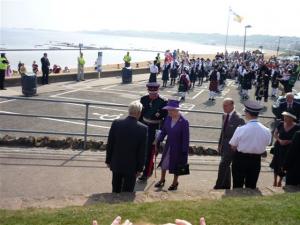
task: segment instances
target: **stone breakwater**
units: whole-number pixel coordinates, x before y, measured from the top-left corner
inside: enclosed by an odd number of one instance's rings
[[[68,137],[64,138],[48,137],[50,136],[38,137],[31,136],[23,137],[16,137],[8,135],[3,135],[5,136],[0,136],[0,146],[11,147],[28,147],[26,148],[32,147],[36,148],[40,147],[44,147],[56,149],[70,149],[79,150],[83,149],[84,144],[84,140],[80,138]],[[210,148],[206,148],[202,146],[189,146],[189,154],[194,155],[205,155],[216,156],[220,154],[214,149]],[[90,139],[86,143],[86,149],[93,151],[106,151],[106,144],[102,141]],[[159,153],[162,153],[165,144],[161,144],[159,148]]]

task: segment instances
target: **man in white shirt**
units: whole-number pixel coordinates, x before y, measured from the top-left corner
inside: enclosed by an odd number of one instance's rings
[[[259,175],[261,167],[261,156],[266,150],[266,146],[270,145],[271,139],[271,131],[257,120],[259,112],[264,107],[255,101],[249,100],[244,102],[245,108],[245,117],[247,121],[246,125],[237,128],[234,134],[229,143],[236,152],[233,159],[232,166],[233,184],[233,188],[244,188],[244,184],[246,188],[256,189],[256,185]]]
[[[153,63],[153,64],[150,65],[150,72],[149,83],[156,83],[157,81],[157,75],[159,71],[159,70],[156,64],[157,64],[157,63],[156,59]]]

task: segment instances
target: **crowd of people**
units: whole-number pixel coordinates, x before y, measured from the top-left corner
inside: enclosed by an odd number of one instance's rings
[[[263,108],[262,99],[267,103],[269,96],[278,97],[280,88],[282,94],[287,93],[285,101],[280,104],[280,121],[276,126],[274,133],[275,143],[272,149],[273,159],[270,165],[274,172],[274,186],[280,187],[285,176],[287,185],[300,185],[299,161],[299,128],[300,104],[295,101],[291,91],[298,78],[300,70],[299,62],[279,61],[273,57],[268,60],[264,60],[263,54],[234,52],[229,54],[217,53],[213,60],[200,58],[190,58],[189,53],[177,50],[172,52],[166,50],[163,66],[159,65],[161,61],[159,52],[150,66],[149,84],[147,84],[148,94],[144,96],[138,101],[132,102],[129,106],[129,113],[127,118],[114,121],[111,126],[107,146],[106,164],[113,171],[113,192],[133,191],[137,177],[139,182],[145,182],[151,176],[156,165],[157,150],[163,140],[167,137],[161,160],[158,164],[161,168],[161,176],[159,181],[155,184],[155,188],[161,188],[165,185],[166,171],[174,175],[172,183],[168,190],[175,191],[179,185],[179,176],[189,174],[188,160],[189,142],[189,122],[180,112],[179,102],[185,100],[186,93],[196,85],[201,86],[205,81],[209,81],[209,101],[214,102],[216,94],[223,91],[227,79],[233,79],[239,85],[241,98],[244,102],[245,121],[235,109],[234,99],[226,98],[223,102],[222,128],[219,140],[218,150],[221,156],[215,189],[231,189],[231,176],[233,180],[233,188],[255,188],[259,176],[261,164],[261,157],[271,142],[272,132],[258,121],[258,115]],[[166,99],[159,95],[159,89],[160,85],[157,81],[157,76],[162,71],[163,88],[169,85],[174,87],[177,83],[180,99]],[[41,59],[42,69],[42,84],[48,84],[48,79],[50,63],[46,52]],[[78,59],[78,81],[84,80],[84,66],[85,62],[82,52]],[[9,63],[4,54],[1,54],[1,63],[0,67],[1,77],[1,89],[3,89],[3,74],[7,70]],[[123,60],[128,68],[130,65],[131,57],[128,51]],[[255,86],[255,98],[251,100],[247,91]],[[24,64],[20,63],[19,72],[24,75],[26,71]],[[38,72],[38,66],[35,61],[32,68],[34,72]],[[270,95],[269,88],[270,84],[273,90]]]
[[[161,161],[157,164],[161,169],[160,179],[153,187],[160,189],[165,185],[167,171],[174,176],[172,183],[168,188],[169,191],[176,191],[179,185],[179,176],[189,174],[188,154],[189,150],[189,122],[180,112],[179,101],[174,99],[166,100],[158,94],[160,84],[152,82],[147,84],[148,94],[133,102],[129,106],[129,115],[124,119],[115,120],[112,124],[109,134],[107,146],[106,164],[112,170],[113,176],[112,180],[113,192],[133,192],[138,177],[138,182],[145,182],[151,176],[156,165],[157,148],[167,135],[167,140],[162,154]],[[261,167],[261,157],[265,154],[267,146],[271,144],[272,132],[259,121],[258,116],[264,106],[255,100],[244,101],[245,121],[236,110],[234,100],[226,97],[223,102],[224,115],[222,117],[222,127],[219,140],[218,150],[221,156],[215,189],[247,188],[256,189]],[[274,186],[281,186],[283,176],[287,175],[286,185],[299,185],[300,181],[299,164],[300,166],[299,137],[300,132],[296,115],[289,108],[290,102],[286,108],[282,108],[283,121],[278,125],[274,135],[276,140],[275,144],[274,157],[270,166],[274,169]],[[278,182],[276,176],[281,176]],[[231,185],[231,176],[233,180]]]
[[[161,178],[153,187],[161,188],[165,185],[166,171],[174,175],[172,183],[168,190],[172,191],[177,190],[179,184],[178,179],[180,175],[189,174],[188,161],[189,131],[189,121],[179,112],[179,102],[185,100],[186,93],[196,85],[201,86],[205,81],[209,81],[209,101],[215,101],[216,94],[222,91],[226,83],[226,79],[233,79],[239,85],[241,98],[244,102],[245,121],[235,109],[234,99],[226,98],[223,103],[224,114],[222,118],[222,128],[219,140],[218,150],[221,156],[215,189],[246,188],[255,189],[261,168],[261,157],[265,154],[267,146],[271,144],[273,133],[258,120],[258,116],[263,108],[262,99],[267,102],[270,94],[269,89],[270,83],[272,88],[271,97],[278,97],[280,88],[282,96],[287,93],[286,100],[280,106],[282,122],[279,123],[274,133],[275,143],[272,153],[274,157],[270,165],[274,172],[274,186],[281,186],[283,176],[287,176],[286,185],[300,185],[300,176],[298,164],[300,163],[297,138],[299,134],[299,119],[300,105],[293,100],[291,91],[299,75],[300,69],[299,62],[279,61],[273,57],[268,60],[264,60],[263,54],[247,52],[245,54],[237,52],[229,54],[217,53],[214,60],[199,58],[190,58],[188,52],[180,52],[176,50],[172,52],[166,51],[163,66],[160,65],[160,54],[158,53],[150,67],[150,74],[147,86],[148,90],[148,95],[143,96],[140,101],[132,103],[129,107],[129,117],[124,120],[115,121],[110,130],[107,153],[106,163],[113,173],[113,191],[115,183],[114,174],[118,176],[118,192],[122,192],[122,182],[126,186],[128,175],[126,171],[127,166],[137,169],[131,173],[131,185],[130,190],[134,190],[134,180],[138,177],[138,182],[145,182],[151,176],[156,165],[156,154],[160,144],[167,135],[167,138],[161,160],[158,164],[161,169]],[[162,87],[166,88],[170,79],[170,86],[178,85],[178,90],[181,98],[177,100],[173,99],[166,100],[157,93],[160,85],[157,81],[157,76],[162,73]],[[136,148],[127,148],[127,142],[134,143],[134,138],[129,134],[137,132],[142,134],[131,125],[132,132],[124,125],[120,127],[114,123],[126,124],[126,120],[137,126],[146,125],[147,135],[144,135],[143,144],[136,143]],[[136,165],[132,165],[132,158],[125,160],[129,150],[135,157],[140,156]],[[255,86],[255,98],[250,100],[248,91]],[[130,66],[131,57],[128,52],[124,59],[125,63]],[[130,112],[135,105],[137,113],[132,116]],[[114,163],[121,167],[117,170],[111,169]],[[114,160],[114,154],[117,161],[111,164]],[[141,164],[143,160],[144,165],[142,170]],[[231,185],[231,176],[234,180]],[[136,120],[128,119],[132,117]]]
[[[234,79],[240,88],[240,95],[243,100],[249,99],[249,90],[255,87],[255,99],[259,102],[263,100],[267,102],[270,95],[274,99],[279,96],[279,90],[282,94],[291,92],[296,80],[299,79],[300,67],[299,62],[289,61],[280,61],[273,57],[267,60],[264,59],[264,55],[260,51],[241,53],[237,52],[227,53],[217,53],[214,59],[194,58],[190,58],[188,52],[174,50],[174,52],[166,51],[163,66],[160,66],[160,56],[158,55],[150,67],[150,73],[149,82],[156,82],[156,77],[162,70],[162,75],[163,87],[167,87],[167,84],[170,79],[170,86],[174,86],[178,82],[178,91],[181,95],[181,100],[185,100],[185,96],[187,91],[194,88],[196,83],[200,87],[204,81],[209,81],[209,101],[215,101],[215,96],[222,91],[226,83],[226,79]],[[272,89],[270,94],[269,85]]]
[[[50,67],[51,65],[47,53],[44,53],[42,58],[40,59],[41,65],[41,74],[42,72],[41,83],[42,85],[49,84],[49,74],[54,73],[54,74],[58,74],[62,72],[66,73],[70,73],[70,69],[66,65],[63,70],[60,65],[54,64],[52,68]],[[11,68],[8,60],[5,53],[1,53],[0,62],[0,90],[6,89],[5,88],[5,78],[7,77],[11,77],[15,73],[14,72]],[[18,65],[18,69],[17,73],[22,76],[26,75],[27,73],[28,72],[33,73],[36,75],[40,72],[39,67],[39,66],[35,60],[34,60],[31,66],[31,72],[27,69],[25,64],[20,61],[19,61]],[[85,61],[83,57],[83,53],[81,52],[79,57],[77,58],[78,66],[77,81],[84,81],[84,69]]]
[[[226,98],[223,103],[224,114],[222,118],[222,128],[218,148],[221,158],[215,189],[243,188],[243,187],[255,189],[261,168],[261,157],[265,154],[267,146],[271,144],[273,133],[258,120],[258,116],[263,108],[262,99],[267,103],[269,96],[269,85],[272,87],[271,97],[278,97],[280,88],[282,96],[286,94],[286,100],[280,106],[282,122],[279,123],[274,133],[275,143],[272,153],[274,157],[270,165],[274,172],[274,186],[281,186],[283,176],[287,176],[285,185],[296,185],[300,184],[299,162],[299,144],[297,140],[300,105],[293,98],[292,89],[299,75],[300,69],[299,62],[279,61],[272,56],[268,61],[264,60],[263,54],[247,52],[245,54],[237,52],[229,54],[218,53],[213,60],[200,58],[190,58],[188,52],[181,52],[177,50],[173,52],[166,51],[163,65],[160,67],[160,53],[150,65],[149,82],[147,86],[149,94],[142,97],[140,101],[140,115],[135,119],[147,127],[144,170],[135,171],[135,177],[141,173],[138,181],[146,181],[152,175],[158,147],[167,135],[166,142],[160,163],[157,165],[161,167],[161,178],[153,187],[162,188],[165,184],[166,171],[174,175],[172,183],[168,190],[172,191],[177,190],[179,184],[178,179],[180,175],[179,170],[188,170],[189,123],[187,119],[183,117],[179,110],[179,102],[185,100],[186,92],[190,89],[194,88],[196,83],[201,86],[205,80],[209,82],[209,100],[214,101],[217,93],[222,91],[226,83],[226,79],[233,79],[239,85],[241,98],[244,102],[245,121],[235,109],[234,99]],[[159,84],[157,82],[157,76],[162,71],[162,88],[167,87],[169,79],[171,87],[178,84],[178,91],[181,97],[180,101],[172,99],[165,100],[158,93]],[[118,147],[109,140],[108,154],[113,158],[111,152],[118,152]],[[126,163],[126,157],[122,155],[121,160],[124,167],[120,170],[123,174],[130,162]],[[255,98],[250,100],[248,91],[255,86]],[[109,137],[114,136],[116,139],[122,137],[122,132],[115,135],[110,133]],[[111,158],[107,158],[107,163],[110,168]],[[124,135],[128,135],[128,130],[123,128]],[[126,146],[125,140],[120,146]],[[144,151],[141,149],[136,149],[137,152]],[[231,187],[231,177],[233,177],[233,183]],[[111,130],[117,129],[113,125]],[[127,151],[122,147],[123,153]],[[134,155],[140,155],[141,153],[134,153]],[[134,190],[134,185],[130,188]]]

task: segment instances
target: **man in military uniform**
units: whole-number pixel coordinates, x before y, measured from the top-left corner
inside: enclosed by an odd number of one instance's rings
[[[147,145],[145,163],[145,167],[142,176],[138,178],[141,181],[146,181],[151,175],[153,171],[153,159],[152,161],[153,153],[153,144],[155,137],[156,130],[160,128],[162,124],[164,119],[167,115],[167,111],[163,109],[167,104],[167,100],[158,95],[158,91],[160,84],[151,82],[147,84],[148,94],[142,97],[140,101],[143,107],[141,114],[140,121],[148,126],[148,141]]]

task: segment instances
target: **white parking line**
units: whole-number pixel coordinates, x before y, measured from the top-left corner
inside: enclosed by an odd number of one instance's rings
[[[41,119],[54,121],[68,123],[72,124],[81,125],[85,126],[85,123],[76,122],[72,121],[58,119],[43,117]],[[101,128],[110,129],[110,127],[105,126],[101,126],[92,124],[88,124],[89,127],[94,127]]]
[[[0,104],[9,102],[16,101],[16,99],[13,99],[9,100],[1,101]]]
[[[146,94],[146,91],[133,91],[121,89],[104,89],[107,90],[117,92],[122,92],[135,93]],[[109,93],[111,92],[107,92],[107,91],[104,93]],[[103,91],[97,91],[100,92],[105,92]]]
[[[128,110],[117,109],[108,107],[91,106],[89,106],[90,108],[101,109],[110,110],[122,112],[128,112]],[[85,105],[73,103],[65,103],[68,104],[77,106],[86,107]]]
[[[16,114],[17,115],[21,113],[17,113],[6,111],[0,111],[0,113],[5,113],[12,114]]]
[[[118,86],[118,84],[114,85],[112,85],[102,88],[102,90],[105,90]]]
[[[196,98],[202,93],[205,91],[203,89],[201,90],[195,95],[190,99],[194,99],[193,100]]]
[[[85,92],[101,93],[115,94],[124,95],[124,92],[133,93],[138,94],[136,93],[141,93],[136,91],[131,91],[119,90],[109,89],[108,91],[106,90],[90,90],[87,89],[83,90],[79,90]],[[133,96],[138,98],[142,96],[135,95],[131,95],[130,99]],[[121,93],[118,92],[122,91],[121,92]],[[145,92],[140,92],[143,93]]]
[[[57,96],[56,98],[67,99],[73,100],[84,101],[82,102],[87,101],[87,99],[76,98],[66,97],[61,96]],[[112,102],[97,101],[93,100],[88,100],[88,101],[92,103],[107,104],[115,104]],[[117,104],[121,104],[119,103],[114,103]]]
[[[227,95],[230,91],[230,89],[225,89],[220,93],[222,93],[221,96],[216,96],[216,98],[224,98],[226,94]]]
[[[196,106],[193,104],[187,103],[184,103],[180,104],[180,109],[184,109],[191,110]],[[190,112],[182,112],[183,115],[185,115],[189,113]]]
[[[91,87],[87,87],[83,88],[80,88],[65,92],[60,93],[55,95],[51,95],[50,97],[55,98],[56,97],[70,93],[79,92],[77,91],[82,91],[82,90],[90,88]]]

